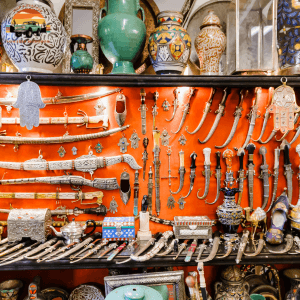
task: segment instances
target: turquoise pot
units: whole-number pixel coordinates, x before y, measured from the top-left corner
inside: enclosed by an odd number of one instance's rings
[[[144,11],[139,4],[139,0],[106,0],[106,6],[101,10],[98,28],[98,35],[100,42],[101,49],[106,57],[113,65],[112,74],[136,74],[132,63],[138,58],[144,47],[146,35],[146,28],[144,23],[145,19],[145,15]],[[138,18],[137,13],[141,9],[143,21]],[[106,11],[106,16],[102,18],[103,11]]]

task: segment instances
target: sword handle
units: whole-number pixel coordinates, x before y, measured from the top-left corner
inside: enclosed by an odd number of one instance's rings
[[[288,165],[290,164],[289,151],[289,145],[285,145],[284,148],[284,165]]]
[[[239,169],[240,171],[243,170],[243,163],[245,152],[243,151],[241,152],[240,152],[236,155],[239,156],[239,161],[240,165]]]
[[[204,147],[203,152],[205,159],[204,165],[209,165],[211,164],[210,159],[211,149],[209,148],[205,148]]]
[[[267,164],[266,160],[266,156],[267,150],[265,146],[261,146],[259,150],[259,154],[262,156],[263,160],[263,165],[266,165]]]
[[[216,158],[217,162],[216,165],[216,169],[221,169],[220,160],[221,153],[222,152],[218,151],[216,153]]]
[[[253,143],[249,143],[246,148],[246,149],[248,152],[248,165],[253,164],[254,164],[253,161],[254,150],[256,149],[255,145]]]
[[[197,154],[194,152],[190,155],[191,159],[191,164],[190,168],[193,169],[197,168],[196,167],[196,162]]]
[[[274,151],[274,169],[280,168],[279,167],[279,162],[280,152],[280,148],[277,147]]]
[[[184,151],[181,150],[179,153],[180,163],[180,167],[184,167]]]

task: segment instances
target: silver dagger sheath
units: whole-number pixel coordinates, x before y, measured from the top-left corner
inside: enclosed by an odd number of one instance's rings
[[[241,240],[238,251],[236,261],[236,262],[238,265],[241,260],[242,256],[244,253],[246,248],[249,235],[249,231],[248,230],[244,230],[243,235],[241,239]]]
[[[247,173],[248,179],[248,186],[249,202],[249,206],[252,212],[253,208],[253,201],[254,183],[254,177],[255,173],[253,160],[254,152],[255,148],[256,148],[254,144],[250,143],[246,148],[246,149],[248,152],[248,169]]]
[[[49,247],[55,243],[57,242],[57,238],[52,238],[52,239],[48,241],[41,245],[29,252],[24,255],[24,258],[27,258],[36,254]]]
[[[188,251],[187,254],[185,258],[185,262],[190,262],[195,251],[197,246],[197,239],[194,239],[191,244],[189,248],[188,247]]]
[[[190,134],[194,134],[199,131],[203,124],[208,114],[211,110],[210,108],[212,104],[213,98],[216,91],[215,87],[214,89],[213,87],[211,90],[211,93],[208,101],[206,102],[205,109],[204,109],[202,117],[197,127],[193,132],[189,132],[188,130],[188,126],[186,126],[186,132]]]
[[[177,194],[182,190],[184,183],[184,176],[186,171],[184,165],[184,151],[181,150],[179,153],[180,163],[180,167],[178,172],[180,175],[180,184],[178,190],[176,192],[172,192],[170,188],[170,193],[173,194]]]
[[[163,256],[167,255],[172,251],[174,250],[174,245],[176,241],[178,244],[179,240],[177,239],[173,239],[165,251],[161,253],[158,253],[157,256]]]
[[[183,251],[184,250],[185,250],[189,241],[189,239],[186,239],[179,247],[177,255],[172,259],[175,260],[176,260]]]
[[[61,245],[65,245],[64,244],[62,240],[59,240],[57,243],[51,246],[39,254],[34,256],[30,256],[26,255],[26,258],[32,260],[38,260],[49,253],[53,252],[56,249]]]
[[[292,180],[293,174],[292,165],[290,161],[289,154],[289,150],[290,146],[288,142],[285,140],[284,139],[280,147],[283,151],[284,153],[284,167],[285,171],[284,174],[286,178],[288,191],[288,196],[289,204],[291,204],[293,192],[293,185]]]
[[[176,88],[173,93],[174,93],[174,99],[172,104],[173,106],[173,111],[172,115],[170,119],[164,119],[169,122],[173,120],[175,116],[176,112],[177,109],[179,104],[177,103],[179,102],[178,99],[178,95],[180,92],[179,88]]]
[[[204,169],[203,174],[205,177],[205,190],[203,196],[199,196],[198,194],[200,190],[198,190],[197,194],[197,198],[199,199],[203,199],[207,197],[209,190],[210,178],[212,174],[210,168],[211,163],[210,160],[211,149],[209,148],[205,148],[204,147],[203,152],[205,158],[204,165]]]
[[[258,236],[260,236],[256,250],[254,253],[246,253],[245,251],[244,255],[247,256],[253,257],[259,255],[263,249],[263,248],[265,244],[264,237],[264,233],[262,232],[258,234],[260,235]]]
[[[141,100],[141,104],[139,109],[141,113],[142,132],[143,135],[147,134],[146,133],[146,114],[147,108],[145,102],[146,93],[144,89],[141,89],[140,92]]]
[[[56,255],[66,251],[71,248],[78,243],[76,242],[74,242],[68,245],[58,248],[59,245],[64,245],[64,243],[63,242],[59,244],[59,242],[53,246],[57,246],[45,256],[37,260],[38,263],[49,259],[50,258]]]
[[[18,244],[10,248],[5,251],[0,253],[0,257],[2,257],[16,251],[21,249],[28,245],[30,243],[26,242],[21,242],[23,243],[18,243]]]
[[[199,252],[195,261],[196,261],[196,262],[200,260],[203,253],[206,249],[207,247],[207,241],[209,240],[203,240],[202,244],[198,247],[199,251]]]
[[[218,231],[214,233],[214,236],[212,249],[208,257],[204,259],[197,259],[196,262],[207,262],[215,258],[216,255],[218,251],[220,243],[220,231],[219,233]]]
[[[117,248],[118,244],[119,243],[111,243],[113,244],[109,244],[105,250],[101,252],[97,258],[99,259],[101,258],[114,249]]]
[[[193,189],[195,177],[196,177],[195,171],[196,173],[196,166],[195,162],[196,162],[197,155],[194,151],[190,156],[191,158],[190,175],[190,186],[189,191],[187,195],[181,198],[187,198],[189,196]]]
[[[239,158],[240,165],[238,173],[239,192],[239,195],[237,204],[240,205],[241,203],[243,192],[244,183],[245,177],[245,172],[243,166],[244,154],[246,153],[243,151],[237,154],[237,155]]]
[[[217,191],[215,200],[212,202],[211,203],[206,200],[205,203],[210,205],[214,204],[218,201],[220,193],[221,181],[221,175],[222,177],[220,161],[221,154],[218,150],[218,152],[216,152],[216,158],[217,162],[215,171],[215,175],[217,182]]]
[[[72,254],[69,258],[70,260],[74,260],[77,257],[84,252],[94,248],[96,243],[102,240],[100,239],[95,239],[94,241],[89,244],[81,250],[77,252],[73,255]]]
[[[136,169],[135,173],[134,188],[134,213],[133,211],[134,216],[137,216],[138,214],[138,206],[139,190],[139,173]]]

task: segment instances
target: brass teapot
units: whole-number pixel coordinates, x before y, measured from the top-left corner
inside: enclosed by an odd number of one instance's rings
[[[72,222],[71,222],[61,228],[59,233],[53,226],[50,226],[50,227],[58,237],[62,237],[64,238],[67,245],[75,242],[76,243],[80,242],[80,238],[91,235],[95,230],[96,228],[96,222],[93,220],[87,220],[84,225],[78,222],[77,223],[73,217]],[[84,234],[84,232],[87,227],[88,223],[93,223],[94,226],[92,231],[87,234]]]

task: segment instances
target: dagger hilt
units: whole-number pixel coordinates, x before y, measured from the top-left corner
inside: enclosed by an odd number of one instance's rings
[[[280,146],[280,149],[283,150],[284,154],[284,165],[288,165],[292,163],[290,163],[289,152],[290,144],[285,140],[284,139]]]
[[[205,148],[204,147],[203,152],[205,158],[204,165],[209,165],[211,164],[210,159],[211,149],[209,148]]]
[[[147,150],[147,148],[149,144],[149,140],[146,136],[143,140],[143,146],[145,149],[146,152]]]
[[[141,101],[142,103],[140,104],[145,104],[145,101],[146,93],[144,88],[143,87],[140,91]]]
[[[263,165],[266,165],[267,164],[266,160],[266,156],[267,150],[265,146],[262,146],[261,148],[260,146],[259,153],[262,157],[263,161]]]
[[[256,96],[254,101],[253,106],[257,106],[257,103],[260,96],[262,92],[262,88],[261,87],[257,87],[256,86],[255,91]]]
[[[243,163],[245,152],[243,151],[239,152],[238,152],[237,156],[239,157],[239,161],[240,165],[239,169],[240,171],[244,169],[243,164]]]
[[[249,143],[246,148],[246,149],[248,152],[248,165],[253,164],[254,164],[253,161],[254,151],[256,148],[254,144],[253,143]]]
[[[194,152],[190,155],[191,159],[191,164],[190,168],[193,169],[197,168],[196,167],[196,162],[197,154]]]
[[[153,95],[154,101],[156,102],[157,101],[159,97],[159,94],[156,90]]]
[[[216,153],[216,161],[217,159],[216,169],[221,169],[220,159],[221,153],[222,152],[218,151]]]

